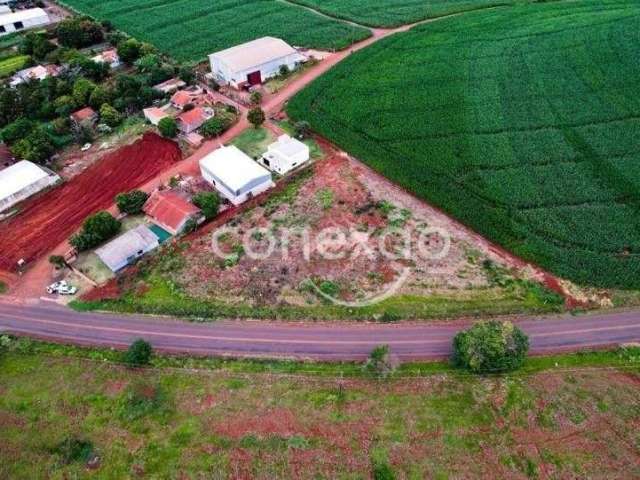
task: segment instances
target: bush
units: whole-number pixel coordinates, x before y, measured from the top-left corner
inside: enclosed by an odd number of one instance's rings
[[[217,216],[219,210],[220,204],[220,200],[219,195],[215,192],[200,192],[194,196],[192,200],[195,205],[200,208],[203,214],[207,220],[211,219]]]
[[[294,136],[299,139],[303,139],[307,137],[309,135],[310,129],[310,124],[306,121],[299,121],[294,124]]]
[[[93,45],[102,42],[104,38],[101,25],[86,17],[70,17],[59,23],[56,29],[56,35],[60,44],[66,47],[77,48],[81,48]]]
[[[130,346],[125,354],[123,359],[126,364],[130,366],[137,367],[147,365],[149,364],[153,351],[152,346],[146,341],[142,339],[136,339]]]
[[[263,97],[262,93],[257,90],[252,92],[250,96],[250,100],[251,104],[256,105],[260,105],[262,101]]]
[[[35,127],[36,125],[33,121],[27,118],[21,117],[4,127],[0,132],[0,136],[3,142],[8,145],[11,145],[27,137]]]
[[[229,123],[226,119],[219,116],[215,116],[206,121],[202,126],[200,130],[200,133],[207,138],[216,137],[220,135],[226,131],[229,127]]]
[[[49,262],[57,268],[59,269],[65,267],[66,263],[64,257],[60,255],[51,255],[49,258]]]
[[[101,121],[110,127],[114,127],[120,124],[122,120],[120,113],[113,107],[107,103],[104,103],[100,108],[100,117]]]
[[[55,146],[45,131],[41,128],[36,128],[24,138],[15,143],[11,150],[14,155],[19,158],[31,161],[35,163],[45,163],[55,151]]]
[[[365,364],[365,370],[374,376],[379,377],[385,377],[393,371],[393,366],[390,357],[390,353],[388,345],[379,345],[372,350],[366,363]]]
[[[128,39],[123,41],[118,45],[117,50],[118,55],[123,62],[130,64],[134,63],[141,55],[142,44],[134,39]]]
[[[142,209],[149,196],[147,193],[139,190],[134,190],[129,192],[118,194],[115,199],[117,205],[120,212],[132,215],[138,214],[142,212]]]
[[[153,414],[165,417],[171,413],[171,407],[164,391],[158,386],[140,382],[136,382],[128,387],[120,398],[118,404],[118,415],[121,420],[127,423],[134,421]]]
[[[73,437],[67,437],[52,449],[52,453],[59,456],[61,463],[65,465],[77,462],[81,462],[85,463],[92,460],[95,456],[93,443],[84,439]]]
[[[497,373],[515,370],[523,364],[529,347],[528,337],[517,327],[510,322],[488,321],[480,321],[467,330],[461,332],[456,335],[453,342],[453,363],[457,366],[465,368],[475,373]]]
[[[170,117],[166,117],[161,119],[158,124],[158,128],[162,136],[166,138],[173,138],[177,135],[178,129],[177,125],[176,120]]]
[[[248,120],[256,129],[264,123],[266,119],[264,111],[261,108],[257,107],[252,109],[248,112]]]
[[[117,220],[106,211],[102,211],[86,219],[80,232],[72,237],[70,240],[71,245],[79,251],[83,251],[88,250],[97,246],[116,235],[120,230],[121,226],[121,222]]]

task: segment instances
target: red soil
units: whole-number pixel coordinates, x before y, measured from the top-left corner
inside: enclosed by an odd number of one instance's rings
[[[146,133],[141,140],[108,154],[98,162],[68,182],[24,204],[20,214],[7,221],[0,224],[0,269],[11,270],[21,258],[29,262],[45,255],[76,231],[88,215],[111,206],[118,193],[136,188],[152,179],[181,159],[181,152],[177,144],[152,133]]]

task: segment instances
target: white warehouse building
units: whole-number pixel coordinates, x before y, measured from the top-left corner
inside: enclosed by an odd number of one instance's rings
[[[50,20],[46,12],[41,8],[32,8],[34,9],[19,10],[12,13],[5,13],[0,16],[0,36],[25,29],[41,26],[50,23]]]
[[[0,213],[46,188],[55,184],[61,180],[58,175],[42,167],[28,161],[23,160],[5,169],[0,171]]]
[[[215,188],[218,192],[232,203],[238,205],[263,192],[274,186],[270,172],[254,161],[235,146],[224,146],[208,154],[200,160],[200,167],[203,178]]]
[[[266,80],[279,74],[281,66],[285,65],[291,70],[306,61],[306,57],[282,40],[271,37],[265,37],[221,51],[209,55],[212,77],[221,84],[228,84],[236,88],[261,84]]]

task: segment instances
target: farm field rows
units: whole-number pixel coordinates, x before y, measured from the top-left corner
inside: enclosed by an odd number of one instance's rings
[[[488,7],[513,4],[514,0],[362,0],[291,0],[292,2],[312,8],[330,16],[355,22],[359,24],[374,27],[390,28],[417,22],[424,20]]]
[[[517,254],[576,282],[605,287],[640,288],[640,143],[640,100],[636,92],[640,71],[640,4],[626,0],[608,0],[514,6],[444,19],[383,40],[345,60],[290,101],[288,109],[293,118],[310,120],[312,127],[405,188],[439,206],[473,228]]]
[[[28,262],[43,256],[65,240],[78,229],[88,215],[112,205],[115,195],[124,191],[132,190],[153,178],[158,174],[181,159],[180,149],[174,142],[163,139],[155,134],[147,133],[141,140],[106,155],[98,162],[66,183],[28,201],[22,205],[20,214],[0,223],[0,269],[11,270],[21,258]]]
[[[274,36],[283,39],[293,45],[327,50],[344,48],[353,43],[368,38],[372,33],[368,30],[316,14],[306,9],[275,0],[221,0],[214,2],[206,0],[107,0],[103,1],[89,0],[65,0],[65,4],[78,11],[102,20],[109,20],[118,28],[139,39],[150,43],[180,61],[202,61],[210,53],[264,36]]]

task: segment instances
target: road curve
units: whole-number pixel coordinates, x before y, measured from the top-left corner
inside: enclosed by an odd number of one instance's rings
[[[386,343],[401,360],[421,360],[443,358],[449,354],[453,335],[466,325],[460,322],[450,323],[372,324],[286,323],[235,321],[222,321],[203,324],[153,317],[96,313],[81,313],[56,305],[42,305],[26,306],[0,303],[0,331],[63,343],[122,348],[128,346],[135,338],[144,338],[161,352],[201,355],[224,355],[250,357],[282,357],[321,360],[360,360],[366,357],[374,346]],[[532,354],[542,354],[558,351],[605,347],[622,343],[640,341],[640,311],[605,313],[581,316],[531,317],[517,323],[530,336]]]

